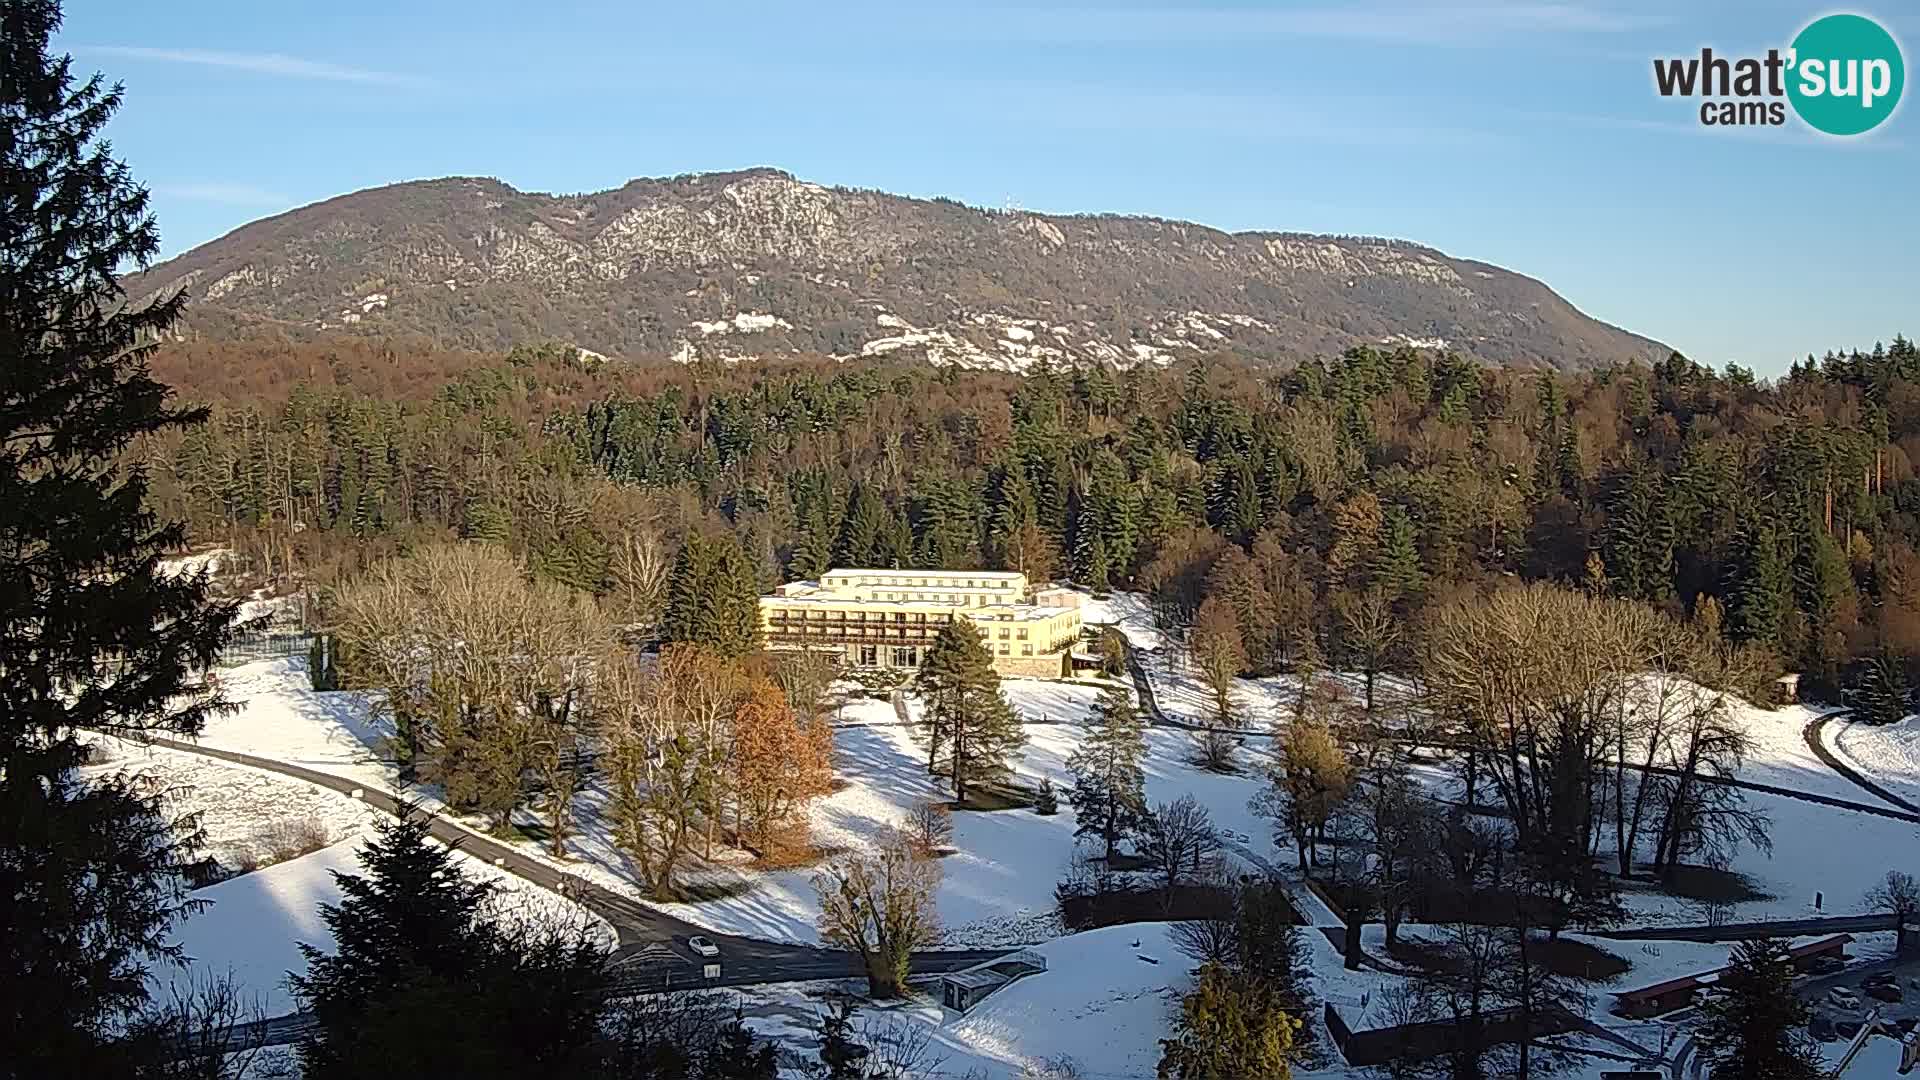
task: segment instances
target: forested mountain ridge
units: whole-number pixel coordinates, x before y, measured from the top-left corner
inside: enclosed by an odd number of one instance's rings
[[[574,196],[523,193],[493,179],[452,178],[395,184],[349,194],[256,222],[155,267],[127,283],[135,297],[184,287],[193,299],[180,334],[216,339],[265,332],[299,338],[343,333],[457,348],[500,349],[531,340],[558,340],[621,359],[895,355],[974,367],[1025,370],[1038,361],[1099,361],[1121,367],[1224,352],[1255,360],[1297,360],[1362,345],[1424,343],[1491,364],[1579,369],[1667,356],[1661,344],[1592,319],[1535,279],[1402,241],[1283,233],[1237,233],[1147,217],[1043,215],[815,185],[768,168],[634,181],[615,190]]]
[[[1028,376],[886,361],[597,366],[566,350],[517,349],[508,356],[430,353],[398,357],[384,344],[175,345],[156,356],[155,371],[190,399],[215,402],[214,422],[181,438],[142,442],[163,508],[192,521],[200,541],[232,544],[270,574],[294,567],[309,586],[378,553],[448,534],[508,545],[542,575],[612,599],[640,623],[657,615],[659,572],[691,532],[735,536],[762,588],[838,565],[1007,568],[1150,593],[1171,627],[1190,621],[1208,596],[1232,602],[1251,671],[1284,670],[1306,650],[1355,664],[1357,605],[1390,605],[1409,628],[1453,597],[1512,578],[1563,582],[1690,615],[1821,680],[1847,679],[1862,656],[1907,668],[1920,654],[1920,350],[1898,337],[1890,345],[1799,364],[1775,383],[1734,367],[1719,373],[1681,359],[1574,374],[1493,369],[1431,351],[1358,349],[1285,372],[1247,363],[1184,363],[1169,369],[1043,368]]]

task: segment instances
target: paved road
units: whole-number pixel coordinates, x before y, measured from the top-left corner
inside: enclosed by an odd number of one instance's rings
[[[436,838],[544,888],[577,901],[614,927],[618,943],[612,958],[616,993],[632,993],[695,985],[713,987],[858,977],[864,974],[859,959],[849,952],[710,931],[586,880],[467,827],[443,815],[430,815],[430,832]],[[397,816],[410,805],[398,796],[354,780],[271,759],[155,735],[149,741],[158,746],[289,776],[360,799],[374,808]],[[1012,949],[928,950],[913,954],[911,970],[914,974],[932,974],[960,969],[1007,955]],[[302,1013],[271,1018],[258,1027],[270,1045],[295,1041],[311,1023]],[[705,978],[704,963],[684,944],[691,935],[701,935],[719,947],[720,976]]]
[[[1839,774],[1885,802],[1869,803],[1838,798],[1737,778],[1695,774],[1695,781],[1775,795],[1912,823],[1920,824],[1920,806],[1895,796],[1837,760],[1819,742],[1819,727],[1827,720],[1845,712],[1841,710],[1816,719],[1804,729],[1803,736],[1816,755]],[[1174,719],[1165,714],[1159,705],[1143,662],[1137,650],[1128,644],[1128,665],[1140,700],[1153,725],[1192,730],[1204,730],[1200,725]],[[1411,740],[1385,736],[1390,741],[1448,749],[1447,743],[1429,739]],[[1636,770],[1670,776],[1680,775],[1675,770],[1659,766],[1629,765]],[[1235,731],[1241,737],[1267,737],[1267,732]]]
[[[1895,794],[1864,776],[1836,756],[1824,745],[1823,736],[1825,725],[1831,720],[1845,715],[1848,710],[1840,710],[1817,717],[1803,729],[1803,737],[1810,750],[1831,769],[1865,791],[1908,812],[1912,820],[1920,821],[1920,806]]]

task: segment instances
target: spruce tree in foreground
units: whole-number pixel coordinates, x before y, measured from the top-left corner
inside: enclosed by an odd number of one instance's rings
[[[1142,763],[1146,754],[1144,722],[1135,708],[1129,689],[1113,685],[1102,690],[1085,738],[1066,763],[1072,782],[1068,797],[1076,815],[1076,836],[1100,836],[1107,861],[1114,859],[1119,841],[1138,830],[1146,809]]]
[[[1792,984],[1796,974],[1785,942],[1771,938],[1743,941],[1734,947],[1729,966],[1718,979],[1717,990],[1699,1006],[1700,1024],[1695,1037],[1709,1065],[1708,1075],[1716,1080],[1809,1080],[1826,1075],[1819,1063],[1818,1052],[1806,1032],[1809,1006],[1795,995]]]
[[[583,1073],[600,1053],[600,996],[606,985],[606,952],[582,927],[514,925],[496,920],[487,910],[492,887],[465,876],[454,851],[430,838],[430,819],[416,809],[397,822],[386,822],[359,854],[367,874],[334,873],[344,897],[338,905],[322,905],[321,916],[335,937],[335,953],[302,943],[309,970],[289,978],[296,995],[318,1022],[318,1030],[300,1045],[306,1078],[406,1075],[515,1076]]]
[[[98,75],[76,82],[69,58],[48,54],[49,38],[62,19],[55,0],[0,0],[0,1049],[0,1076],[115,1076],[135,1067],[109,1034],[146,1004],[148,965],[179,959],[168,933],[190,909],[191,833],[171,831],[156,800],[122,780],[80,782],[72,772],[85,755],[80,729],[192,734],[216,705],[213,694],[188,687],[190,674],[210,663],[225,641],[232,608],[210,602],[204,578],[165,574],[157,560],[185,540],[180,526],[159,521],[146,505],[147,477],[118,458],[135,438],[197,423],[204,413],[168,407],[168,391],[148,374],[148,352],[182,309],[178,293],[124,304],[116,273],[151,262],[160,242],[144,191],[100,139],[121,92]]]

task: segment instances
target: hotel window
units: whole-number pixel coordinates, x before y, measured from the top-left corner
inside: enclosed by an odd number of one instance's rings
[[[1033,646],[1030,644],[1023,644],[1021,647],[1021,654],[1024,656],[1033,656]]]
[[[1017,637],[1022,640],[1028,639],[1028,633],[1027,629],[1023,628],[1018,630]]]
[[[1005,644],[998,645],[998,654],[1004,656],[1009,655],[1009,646]]]
[[[1005,627],[999,629],[997,637],[1002,640],[1008,639],[1009,633]]]

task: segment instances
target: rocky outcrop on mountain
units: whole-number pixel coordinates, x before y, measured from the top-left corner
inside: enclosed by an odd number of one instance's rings
[[[1334,353],[1359,343],[1444,348],[1491,363],[1579,368],[1666,355],[1659,343],[1587,317],[1537,280],[1398,240],[1225,231],[1143,217],[1040,215],[814,185],[774,170],[757,170],[637,180],[615,190],[572,197],[524,193],[492,179],[455,178],[399,184],[353,193],[248,225],[147,271],[129,283],[135,295],[185,287],[195,296],[183,334],[369,334],[485,349],[556,339],[622,360],[726,358],[787,354],[919,356],[931,362],[1021,370],[1041,360],[1132,366],[1220,350],[1273,361]]]

